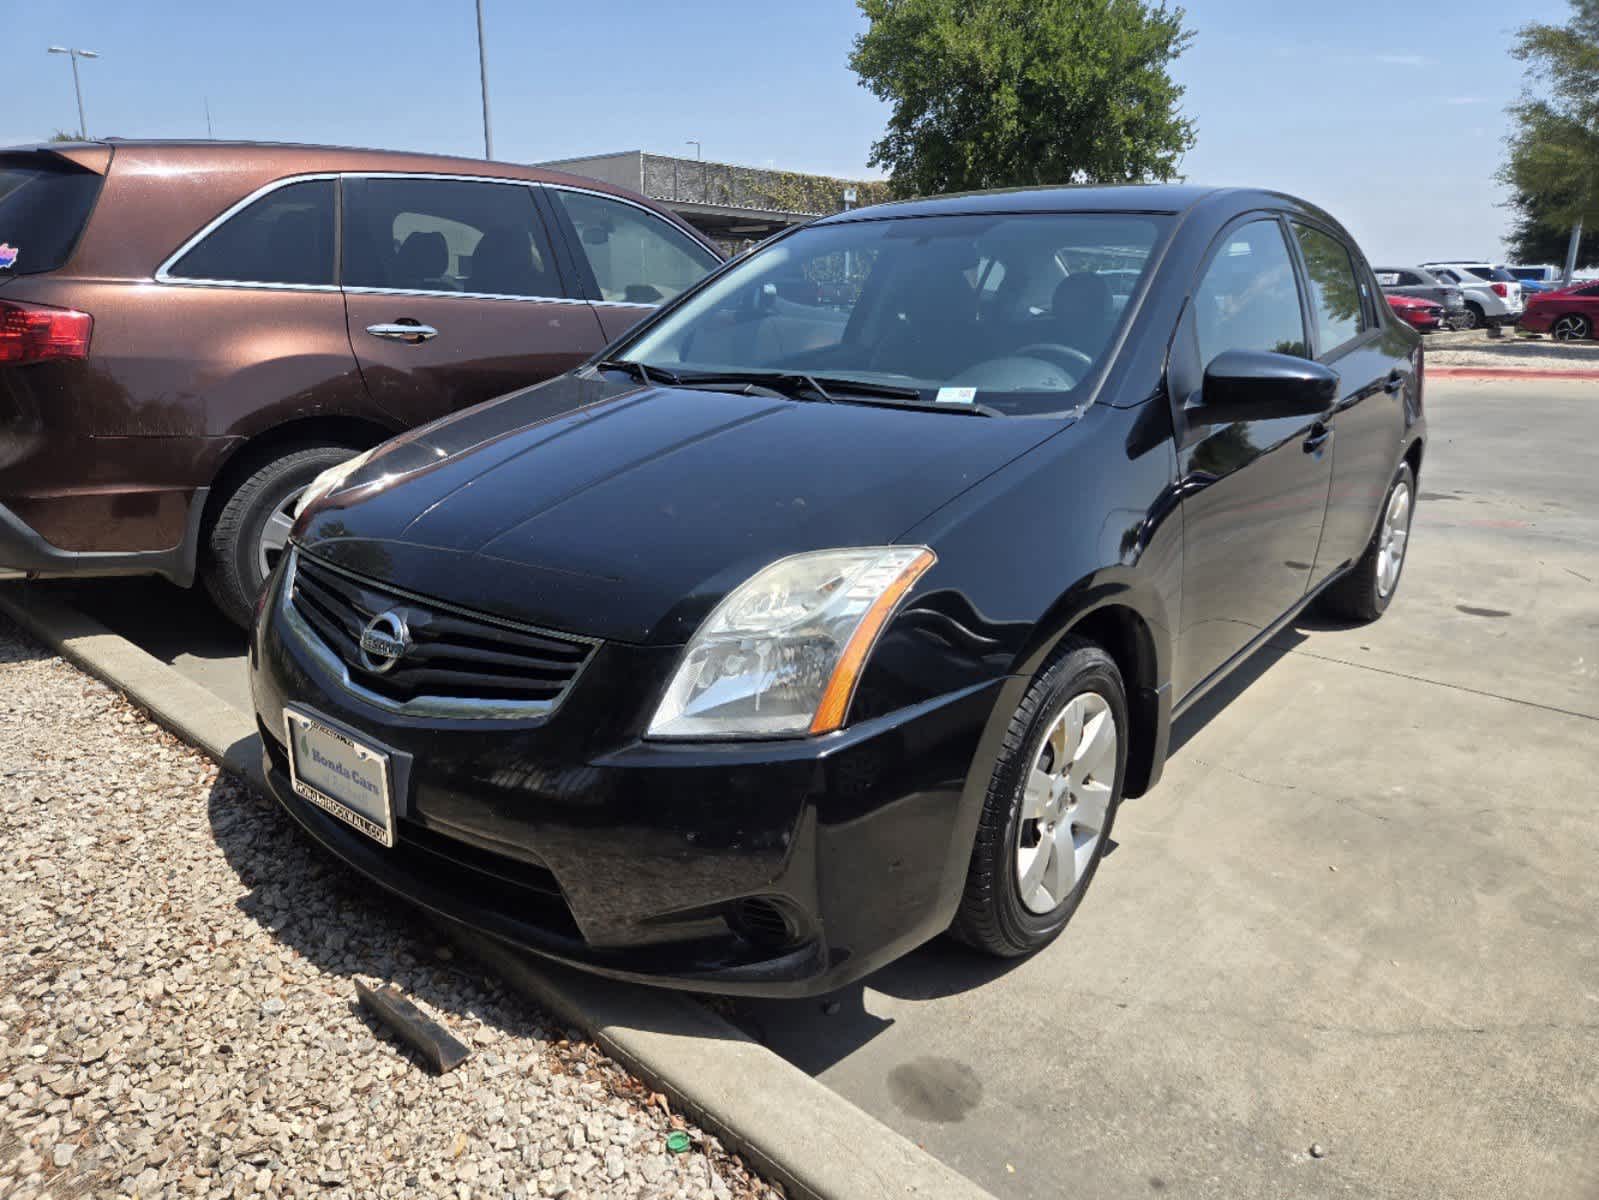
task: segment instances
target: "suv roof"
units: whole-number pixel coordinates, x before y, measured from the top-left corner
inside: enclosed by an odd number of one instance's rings
[[[548,168],[438,154],[286,143],[106,138],[100,141],[36,144],[4,148],[3,155],[57,155],[106,176],[97,207],[69,264],[74,271],[114,278],[144,278],[193,235],[234,204],[277,180],[301,174],[376,172],[478,176],[561,185],[619,197],[649,208],[710,249],[714,245],[668,209],[625,188]]]

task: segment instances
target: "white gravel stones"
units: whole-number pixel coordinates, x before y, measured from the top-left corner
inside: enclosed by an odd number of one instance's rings
[[[112,691],[48,654],[0,617],[0,1196],[234,1197],[478,1197],[767,1198],[779,1195],[596,1050],[454,955],[412,914],[312,848],[275,806],[157,727]],[[393,984],[476,1052],[456,1072],[434,1079],[354,1003],[353,979]],[[688,1129],[694,1149],[674,1157],[663,1146],[672,1129]]]

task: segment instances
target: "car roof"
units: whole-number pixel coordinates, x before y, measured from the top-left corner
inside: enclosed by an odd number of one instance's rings
[[[1046,186],[980,191],[889,202],[821,218],[815,225],[865,219],[891,219],[928,216],[1055,212],[1093,212],[1181,214],[1207,201],[1233,202],[1239,212],[1258,207],[1285,208],[1316,216],[1336,226],[1337,222],[1315,206],[1284,193],[1262,189],[1226,188],[1189,184],[1088,185]]]
[[[314,171],[388,171],[420,173],[484,175],[564,184],[634,197],[633,193],[593,179],[525,164],[450,155],[308,143],[190,139],[129,139],[111,137],[86,141],[56,142],[0,147],[3,152],[65,151],[89,149],[136,150],[142,160],[165,158],[188,163],[212,162],[237,167],[251,162],[272,163],[272,170]]]

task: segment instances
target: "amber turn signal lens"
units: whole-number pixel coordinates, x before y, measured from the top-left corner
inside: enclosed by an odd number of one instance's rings
[[[863,666],[879,634],[900,601],[916,581],[937,560],[933,552],[924,550],[904,568],[899,576],[877,599],[860,622],[839,659],[818,706],[810,728],[812,735],[837,730],[844,722]]]

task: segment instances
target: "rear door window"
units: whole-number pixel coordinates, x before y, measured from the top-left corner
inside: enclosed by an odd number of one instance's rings
[[[185,280],[283,285],[326,286],[334,284],[334,181],[327,179],[302,180],[276,188],[223,221],[165,271],[166,277]]]
[[[566,294],[529,185],[465,180],[347,177],[344,182],[344,286],[350,287],[527,298],[560,298]]]
[[[680,295],[720,263],[714,254],[662,219],[635,206],[592,194],[551,188],[552,195],[576,231],[579,246],[603,301],[656,305]]]
[[[1356,337],[1364,327],[1360,288],[1348,249],[1337,239],[1322,231],[1296,222],[1293,227],[1303,255],[1320,352],[1323,356]]]
[[[45,156],[0,157],[0,276],[36,274],[56,270],[65,263],[85,226],[99,193],[102,176],[62,162],[52,162]]]

